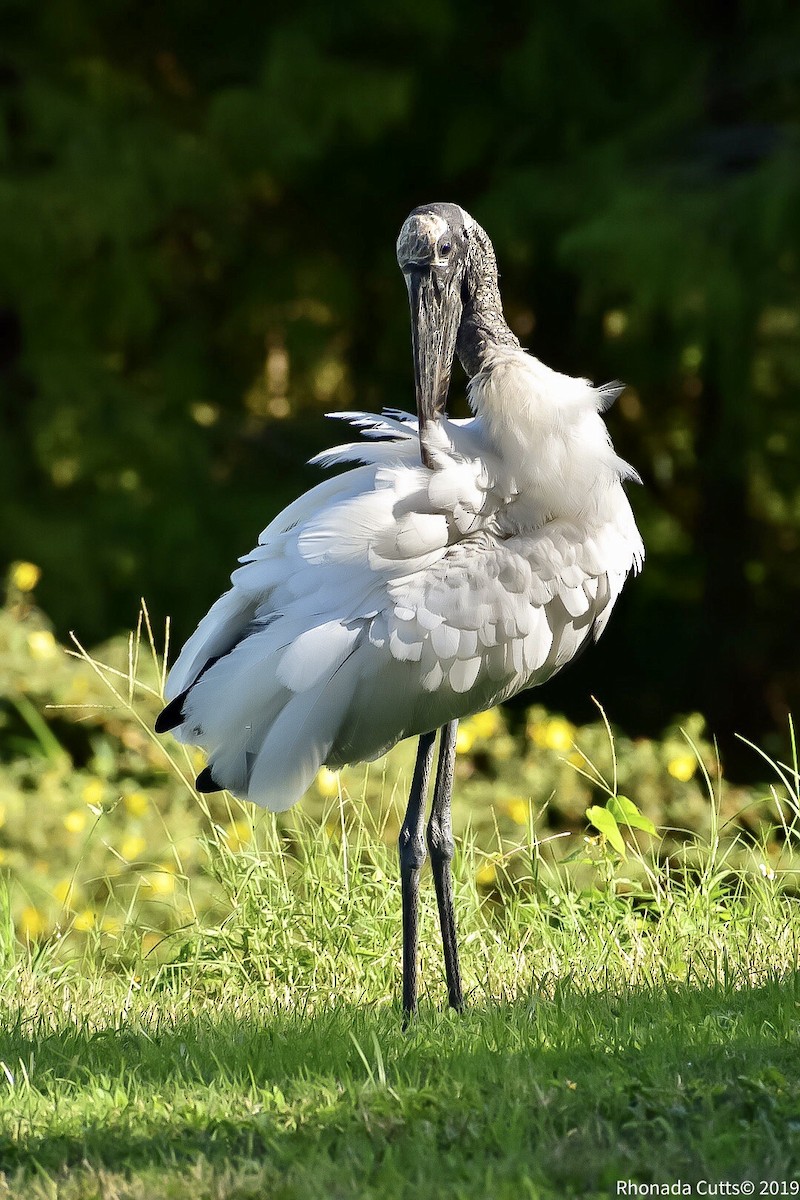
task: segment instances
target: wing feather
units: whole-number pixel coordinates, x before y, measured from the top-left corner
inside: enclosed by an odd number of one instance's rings
[[[180,699],[178,738],[202,744],[209,753],[211,780],[261,804],[280,810],[298,799],[322,764],[373,758],[402,737],[432,729],[545,680],[573,657],[589,635],[601,632],[627,575],[641,566],[641,543],[618,479],[602,520],[530,515],[522,482],[498,456],[488,423],[480,417],[462,423],[441,419],[425,433],[433,469],[421,466],[416,418],[391,410],[381,416],[358,412],[338,415],[359,429],[366,440],[326,450],[313,461],[326,465],[359,461],[363,464],[312,489],[272,520],[232,577],[232,587],[211,609],[182,651],[169,678],[167,697]]]

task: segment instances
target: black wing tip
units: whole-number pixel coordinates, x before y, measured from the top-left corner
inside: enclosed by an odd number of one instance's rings
[[[154,724],[155,733],[161,734],[169,731],[181,725],[184,720],[183,705],[188,691],[184,691],[167,704],[158,715]]]
[[[200,772],[195,781],[195,787],[198,792],[205,793],[211,793],[224,790],[223,786],[216,782],[208,765]]]

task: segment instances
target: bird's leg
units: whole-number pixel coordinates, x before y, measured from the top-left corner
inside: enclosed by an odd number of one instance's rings
[[[454,852],[451,818],[451,800],[454,772],[458,721],[454,720],[443,727],[441,732],[437,773],[431,814],[427,830],[427,842],[436,892],[442,937],[449,1002],[450,1006],[459,1011],[463,1008],[463,999],[453,901],[451,864]]]
[[[419,740],[416,763],[406,812],[399,838],[399,850],[401,873],[403,938],[403,1008],[406,1018],[415,1011],[417,1000],[417,971],[419,888],[420,871],[426,856],[423,832],[426,798],[432,761],[435,732],[422,735]]]

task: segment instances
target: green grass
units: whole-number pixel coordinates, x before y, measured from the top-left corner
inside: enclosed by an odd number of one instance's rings
[[[6,942],[0,1048],[0,1196],[35,1198],[411,1197],[602,1197],[615,1195],[615,1180],[795,1179],[800,1169],[799,915],[784,880],[730,870],[721,853],[707,847],[704,872],[653,876],[650,888],[622,896],[616,880],[577,892],[564,874],[531,856],[531,871],[506,889],[487,893],[476,885],[469,840],[457,861],[457,899],[469,1009],[460,1016],[442,1010],[444,991],[430,885],[425,890],[423,971],[426,986],[418,1019],[403,1033],[397,1004],[400,921],[393,855],[363,823],[340,845],[307,820],[290,843],[268,818],[264,848],[237,855],[221,846],[209,848],[219,885],[230,896],[230,915],[224,925],[186,928],[130,967],[104,957],[100,936],[79,959],[65,962],[55,946],[28,952]]]
[[[153,722],[161,704],[165,655],[144,607],[131,638],[116,638],[92,654],[60,647],[29,595],[12,594],[0,615],[0,869],[12,878],[12,915],[18,937],[48,943],[58,939],[65,954],[79,952],[100,926],[111,954],[135,931],[150,941],[198,919],[209,925],[224,919],[227,906],[208,872],[203,843],[224,840],[233,848],[259,844],[257,810],[222,795],[199,797],[191,785],[205,758],[153,733]],[[499,854],[505,875],[523,874],[532,833],[542,842],[554,836],[547,853],[571,855],[593,812],[619,792],[665,835],[658,848],[662,858],[680,856],[688,836],[709,841],[715,835],[705,771],[717,778],[717,755],[698,714],[685,714],[657,738],[630,738],[617,729],[612,740],[603,717],[578,727],[537,704],[513,718],[497,709],[460,722],[453,813],[454,833],[493,858],[472,857],[485,883]],[[339,837],[341,813],[329,809],[343,789],[345,824],[367,812],[386,843],[395,846],[414,761],[414,740],[408,739],[377,764],[320,772],[298,809]],[[797,789],[792,780],[744,787],[727,780],[714,788],[716,809],[725,840],[739,838],[740,865],[758,868],[747,846],[763,849],[761,860],[777,870],[800,866],[775,817]],[[280,829],[292,839],[298,808],[281,817]],[[781,754],[785,739],[778,734],[767,748],[774,758]]]
[[[791,1178],[797,1170],[800,1110],[796,1026],[800,993],[795,976],[740,990],[683,986],[591,995],[567,983],[549,996],[475,1008],[459,1019],[426,1010],[410,1034],[403,1034],[393,1010],[341,1004],[313,1015],[272,1011],[254,995],[227,997],[224,1015],[176,996],[141,995],[122,1022],[110,996],[90,1023],[43,1032],[21,1026],[7,1043],[17,1073],[3,1103],[2,1155],[9,1173],[6,1194],[22,1196],[414,1196],[609,1196],[618,1177],[669,1182],[676,1178]]]
[[[647,1183],[757,1181],[800,1181],[800,906],[796,884],[800,830],[800,773],[792,726],[787,764],[764,757],[773,782],[747,792],[724,783],[698,717],[657,743],[614,737],[604,719],[582,730],[537,708],[516,733],[497,712],[464,723],[456,779],[456,904],[468,1010],[448,1013],[432,887],[424,883],[420,1013],[406,1032],[398,1009],[401,920],[395,843],[414,750],[401,746],[377,769],[321,775],[303,805],[275,819],[223,796],[205,799],[190,786],[198,760],[151,734],[164,667],[152,637],[110,647],[110,664],[61,655],[35,611],[19,602],[0,612],[0,654],[13,704],[0,774],[0,860],[9,886],[0,886],[0,1200],[232,1200],[236,1198],[550,1198],[614,1196],[618,1179]]]

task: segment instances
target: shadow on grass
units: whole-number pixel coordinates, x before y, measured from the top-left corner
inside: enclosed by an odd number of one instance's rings
[[[166,1025],[164,1020],[90,1034],[71,1027],[36,1038],[21,1028],[4,1034],[0,1056],[6,1064],[24,1063],[30,1083],[20,1089],[18,1113],[7,1099],[0,1110],[0,1166],[8,1172],[57,1172],[77,1165],[134,1172],[161,1164],[170,1169],[195,1163],[265,1163],[288,1193],[340,1193],[364,1183],[400,1195],[401,1182],[429,1183],[432,1164],[458,1195],[498,1194],[525,1181],[560,1195],[610,1194],[618,1177],[655,1182],[705,1178],[792,1178],[800,1165],[800,1066],[797,1029],[800,976],[792,974],[759,987],[649,989],[621,994],[584,993],[560,985],[551,996],[453,1014],[423,1011],[412,1029],[403,1035],[396,1010],[337,1007],[312,1016],[282,1013]]]

